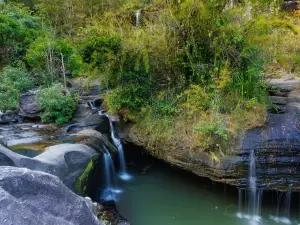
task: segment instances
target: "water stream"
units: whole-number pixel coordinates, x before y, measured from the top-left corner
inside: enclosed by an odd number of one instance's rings
[[[108,118],[110,126],[111,138],[115,146],[117,147],[118,151],[120,167],[119,169],[120,171],[119,175],[121,179],[126,180],[130,180],[131,178],[131,176],[127,173],[126,168],[126,164],[125,157],[123,149],[123,146],[121,140],[115,136],[115,133],[113,124],[111,119],[109,115],[107,114],[103,114]],[[103,115],[101,111],[98,112],[100,113],[98,114]]]
[[[136,11],[136,26],[140,26],[140,22],[141,10],[140,9]]]

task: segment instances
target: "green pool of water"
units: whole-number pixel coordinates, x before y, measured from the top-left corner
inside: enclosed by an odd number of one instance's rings
[[[237,190],[232,191],[228,191],[226,186],[217,187],[213,183],[198,181],[195,177],[172,168],[162,163],[154,163],[146,172],[137,166],[129,171],[134,178],[130,181],[123,182],[122,186],[123,192],[117,196],[117,207],[120,213],[131,222],[132,225],[263,225],[300,224],[293,220],[289,220],[285,218],[277,218],[267,212],[263,212],[260,218],[258,217],[249,218],[246,214],[238,213],[238,203]]]
[[[17,150],[12,150],[15,152],[21,155],[22,155],[33,158],[34,157],[42,153],[43,152],[35,150],[27,149],[15,149]]]

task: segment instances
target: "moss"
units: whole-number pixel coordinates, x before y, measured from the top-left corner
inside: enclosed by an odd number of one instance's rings
[[[75,188],[76,193],[83,195],[87,195],[88,180],[93,171],[93,170],[95,166],[98,162],[99,157],[97,156],[95,157],[93,157],[88,164],[85,170],[82,174],[76,181],[74,186]]]

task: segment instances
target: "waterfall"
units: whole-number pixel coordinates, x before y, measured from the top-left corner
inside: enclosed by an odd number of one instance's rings
[[[120,178],[124,180],[128,180],[132,177],[126,172],[126,164],[125,157],[122,144],[120,139],[115,136],[114,127],[112,121],[109,116],[108,114],[104,114],[108,119],[109,120],[110,128],[111,138],[115,146],[117,147],[118,151],[120,167]],[[98,112],[100,113],[98,114],[103,115],[101,111]]]
[[[243,194],[241,189],[239,189],[238,192],[238,201],[239,199],[238,208],[239,212],[243,211],[242,210],[243,205],[242,207],[243,201]]]
[[[108,150],[103,146],[105,150],[104,159],[106,181],[106,186],[111,189],[116,187],[117,184],[116,173],[112,158]]]
[[[119,193],[123,192],[122,191],[116,188],[117,184],[116,174],[112,158],[108,150],[103,146],[105,150],[104,157],[103,155],[104,165],[104,170],[105,184],[105,188],[103,191],[101,199],[105,201],[114,201],[116,200],[114,194]]]
[[[105,153],[103,157],[104,163],[104,167],[105,171],[104,169],[105,175],[104,173],[105,179],[105,186],[110,189],[112,185],[111,178],[110,160],[110,155],[106,153]]]
[[[140,26],[140,22],[141,10],[140,9],[136,11],[136,26]]]
[[[256,215],[258,209],[257,200],[257,195],[256,176],[256,163],[254,150],[251,150],[250,156],[249,173],[249,205],[248,210],[249,214]]]
[[[252,11],[253,7],[251,2],[249,0],[247,3],[247,11],[248,19],[251,20],[252,18]]]
[[[249,157],[249,166],[248,185],[248,189],[246,193],[248,192],[248,200],[247,198],[248,206],[248,214],[243,214],[242,211],[243,195],[241,190],[239,190],[239,211],[237,214],[238,217],[250,220],[252,225],[258,224],[261,219],[260,216],[262,198],[263,194],[263,190],[258,190],[257,186],[256,167],[256,162],[255,151],[251,149]],[[246,195],[245,197],[245,204],[246,202]]]
[[[286,216],[289,217],[290,215],[291,199],[292,189],[292,185],[289,185],[288,190],[286,194],[285,209]]]
[[[97,109],[97,108],[94,101],[89,101],[88,104],[91,108],[92,109]]]

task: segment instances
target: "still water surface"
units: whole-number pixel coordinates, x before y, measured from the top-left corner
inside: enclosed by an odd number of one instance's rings
[[[264,210],[261,216],[250,217],[246,214],[238,213],[238,191],[223,185],[215,185],[211,182],[200,180],[193,176],[173,168],[163,163],[155,161],[156,162],[147,162],[149,165],[142,163],[136,162],[130,167],[129,171],[133,177],[130,181],[122,182],[122,188],[123,192],[117,195],[117,207],[120,213],[134,225],[276,225],[287,224],[298,225],[297,219],[277,218],[275,212]],[[138,164],[144,164],[143,166]]]

